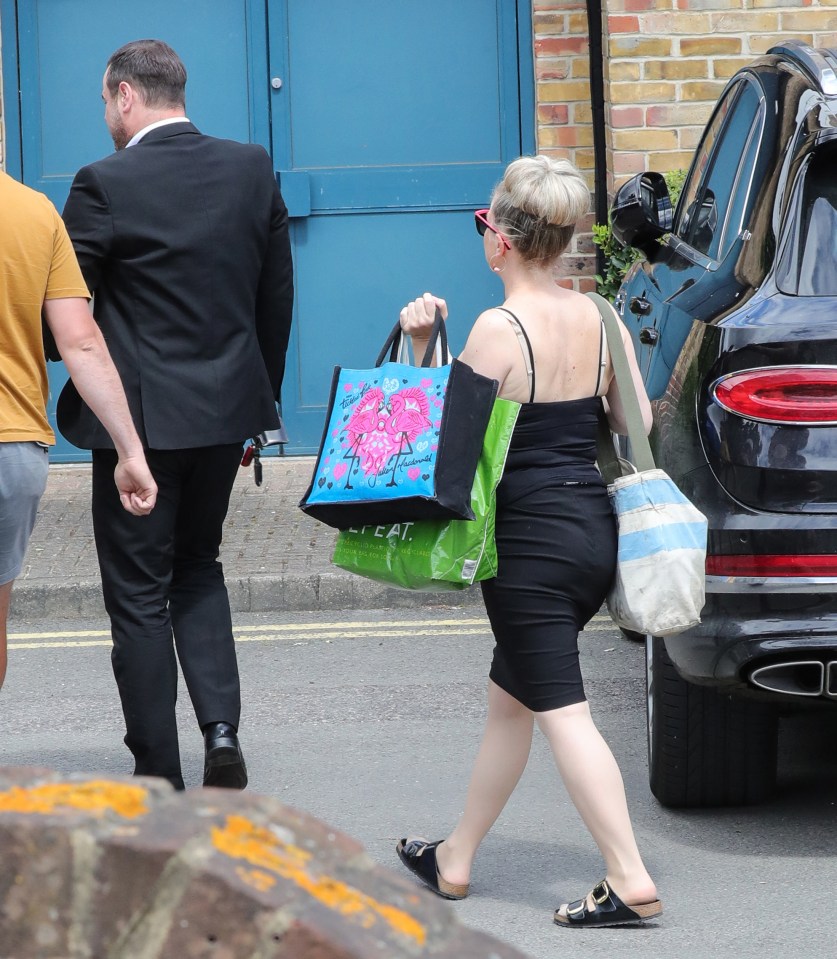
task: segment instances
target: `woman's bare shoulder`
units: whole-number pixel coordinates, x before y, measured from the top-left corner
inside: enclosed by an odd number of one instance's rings
[[[473,324],[470,335],[479,339],[487,337],[494,339],[506,330],[513,336],[513,331],[509,314],[499,307],[492,307],[479,314]]]
[[[592,317],[597,317],[599,313],[596,303],[588,296],[574,290],[565,289],[561,289],[561,298],[566,309],[574,311],[578,315],[582,315]]]
[[[509,312],[504,305],[497,307],[490,307],[479,314],[476,319],[474,325],[480,324],[489,327],[497,327],[508,326],[510,321],[509,316]]]
[[[510,367],[510,357],[513,355],[509,347],[514,341],[514,332],[509,321],[508,315],[495,308],[491,308],[482,312],[475,320],[460,358],[472,366],[479,367],[478,371],[502,380]],[[486,369],[482,368],[482,364],[487,364]]]

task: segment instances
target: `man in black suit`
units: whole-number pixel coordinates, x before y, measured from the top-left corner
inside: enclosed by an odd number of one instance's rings
[[[287,217],[268,154],[259,146],[204,137],[185,117],[185,68],[175,52],[162,41],[144,40],[127,44],[111,56],[103,79],[104,116],[118,152],[77,172],[63,215],[94,302],[94,310],[124,384],[129,404],[159,490],[156,510],[142,519],[121,515],[112,480],[115,454],[105,430],[69,383],[59,400],[58,421],[63,434],[76,445],[93,450],[93,521],[106,607],[111,619],[114,669],[126,723],[125,741],[135,758],[135,774],[161,776],[183,789],[175,715],[177,655],[205,742],[204,785],[245,788],[248,776],[238,739],[240,691],[229,603],[219,556],[223,523],[245,439],[279,426],[275,403],[280,391],[291,322],[293,285]]]

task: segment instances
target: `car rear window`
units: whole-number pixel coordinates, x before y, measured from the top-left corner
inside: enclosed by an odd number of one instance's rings
[[[784,292],[805,296],[837,295],[837,179],[834,172],[837,167],[837,144],[833,143],[820,149],[810,161],[805,172],[800,201],[797,205],[791,237],[777,277],[779,288]]]

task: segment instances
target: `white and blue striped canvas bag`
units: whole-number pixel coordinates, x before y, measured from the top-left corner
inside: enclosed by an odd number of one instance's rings
[[[608,609],[616,624],[630,631],[657,636],[672,635],[698,624],[705,599],[705,562],[707,538],[707,521],[703,514],[684,496],[666,473],[660,469],[649,469],[618,478],[607,487],[618,522],[618,552],[615,582],[607,598]]]

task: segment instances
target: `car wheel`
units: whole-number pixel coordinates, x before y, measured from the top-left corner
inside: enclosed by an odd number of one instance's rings
[[[649,776],[651,791],[663,805],[671,807],[702,807],[753,804],[765,800],[773,789],[776,777],[778,718],[772,706],[720,693],[713,688],[694,685],[681,678],[667,654],[663,638],[649,636],[646,641],[647,713]]]

